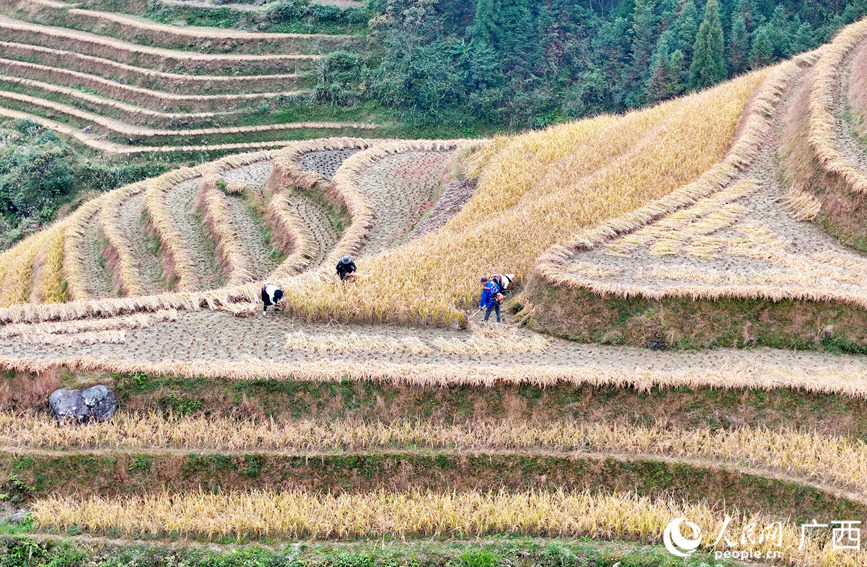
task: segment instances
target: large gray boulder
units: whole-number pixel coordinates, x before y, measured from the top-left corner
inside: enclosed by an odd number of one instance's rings
[[[109,389],[101,384],[84,390],[58,389],[50,395],[49,404],[55,416],[58,421],[71,420],[81,423],[93,420],[98,421],[105,421],[111,418],[117,409],[118,403],[115,394]]]

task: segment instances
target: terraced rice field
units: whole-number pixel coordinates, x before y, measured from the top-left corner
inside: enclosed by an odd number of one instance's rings
[[[769,565],[855,567],[867,563],[863,550],[838,550],[830,530],[812,532],[799,546],[801,520],[866,522],[867,345],[867,256],[842,243],[816,222],[827,203],[784,176],[787,133],[799,119],[811,129],[805,141],[814,161],[858,193],[865,153],[843,119],[845,89],[856,82],[866,26],[853,24],[832,45],[707,91],[621,117],[607,116],[495,140],[377,140],[335,137],[284,143],[179,170],[96,197],[61,221],[0,255],[0,406],[0,479],[13,476],[27,487],[21,497],[33,520],[28,535],[103,545],[109,536],[126,546],[135,541],[298,543],[302,541],[447,539],[498,537],[582,538],[659,544],[670,521],[683,516],[703,527],[702,551],[737,549],[756,526],[777,525],[779,537],[751,541],[754,551],[780,551]],[[201,78],[243,64],[237,79],[287,71],[288,63],[316,56],[305,52],[348,39],[251,34],[174,28],[44,0],[27,12],[2,0],[9,46],[26,36],[53,46],[3,54],[41,53],[43,66],[67,56],[46,49],[79,50],[77,57],[104,58],[103,76],[141,66],[155,90],[171,73]],[[778,348],[669,350],[671,328],[653,328],[655,351],[615,334],[620,319],[647,323],[669,311],[668,299],[722,309],[724,325],[748,304],[762,310],[743,331],[745,341],[772,323],[780,334],[809,326],[813,351]],[[55,387],[106,383],[119,391],[123,408],[107,423],[58,428],[44,406]],[[480,275],[515,270],[518,287],[501,326],[474,321]],[[236,111],[214,97],[194,109],[181,100],[158,116],[115,105],[113,112],[167,121],[141,138],[167,137],[176,108],[185,121],[214,121]],[[263,314],[258,294],[268,280],[287,291],[287,309]],[[340,283],[333,266],[346,254],[360,265],[355,283]],[[225,132],[211,122],[185,130],[192,140],[215,140]],[[14,83],[33,92],[71,94],[30,77]],[[1,100],[57,110],[11,90]],[[683,322],[699,331],[720,321],[697,317]],[[101,103],[76,95],[92,108],[63,111],[80,119]],[[131,123],[107,116],[103,127],[121,132]],[[804,323],[811,308],[823,312],[822,326]],[[567,340],[596,329],[596,344]],[[802,316],[788,321],[778,314],[794,305]],[[87,35],[97,22],[105,35]],[[713,540],[725,528],[732,539]]]
[[[85,146],[105,153],[127,155],[284,147],[288,139],[332,132],[373,132],[377,124],[333,121],[269,123],[256,118],[257,108],[285,97],[305,96],[314,78],[319,59],[328,52],[352,46],[356,38],[344,35],[265,33],[163,25],[125,14],[92,10],[65,3],[42,0],[25,4],[13,1],[0,3],[0,29],[3,33],[0,56],[0,115],[15,119],[30,119],[69,136]]]

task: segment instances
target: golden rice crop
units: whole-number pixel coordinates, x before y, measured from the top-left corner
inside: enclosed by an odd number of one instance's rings
[[[679,238],[680,233],[688,230],[690,239],[696,239],[709,232],[703,228],[713,229],[714,224],[721,223],[720,228],[730,225],[719,218],[704,225],[694,226],[698,221],[715,214],[719,215],[720,211],[728,211],[727,220],[739,218],[740,209],[730,209],[734,202],[758,190],[758,184],[752,180],[743,180],[708,197],[701,199],[691,206],[677,210],[650,225],[645,226],[606,245],[606,250],[610,255],[623,256],[641,246],[648,245],[660,238]]]
[[[711,388],[773,390],[783,388],[792,388],[811,392],[843,395],[858,398],[867,398],[867,371],[862,369],[824,368],[809,369],[787,368],[750,362],[726,365],[715,368],[682,368],[671,371],[624,369],[593,365],[573,366],[552,366],[525,364],[504,365],[430,364],[407,364],[329,360],[327,365],[317,362],[274,363],[258,359],[239,361],[218,361],[204,360],[148,362],[125,359],[114,360],[79,356],[51,359],[0,357],[0,370],[38,374],[58,370],[128,374],[143,373],[158,376],[220,378],[231,380],[291,380],[303,382],[373,381],[380,383],[431,387],[456,386],[488,387],[500,384],[529,384],[542,387],[564,384],[576,386],[609,386],[647,391],[656,388]],[[146,299],[155,303],[161,300],[161,295]]]
[[[820,214],[822,205],[820,201],[811,193],[799,187],[792,185],[780,199],[780,201],[784,208],[797,220],[813,220]]]
[[[68,294],[63,277],[63,265],[64,243],[66,224],[60,222],[57,226],[47,229],[49,233],[48,239],[40,253],[39,275],[35,285],[35,294],[31,294],[31,302],[49,304],[67,302]]]
[[[307,350],[321,354],[329,353],[368,352],[384,351],[394,353],[421,354],[429,354],[435,349],[446,355],[476,355],[499,354],[539,353],[546,351],[551,341],[541,336],[519,336],[515,331],[496,331],[482,330],[475,333],[468,339],[451,339],[442,337],[434,338],[429,344],[417,337],[391,337],[387,335],[346,333],[331,335],[314,335],[299,331],[287,335],[285,347],[294,350]]]
[[[664,279],[679,279],[723,285],[715,287],[681,284],[674,288],[659,289],[621,283],[611,284],[568,270],[573,252],[594,247],[626,232],[623,244],[616,242],[608,247],[608,253],[622,255],[662,237],[656,253],[680,252],[674,244],[666,249],[666,244],[676,241],[679,235],[669,235],[667,229],[682,220],[695,218],[695,212],[690,210],[700,198],[719,190],[713,197],[698,202],[696,210],[724,212],[739,185],[752,183],[748,179],[721,191],[737,174],[754,159],[775,108],[782,99],[792,78],[800,74],[803,67],[814,64],[826,50],[820,49],[785,63],[771,70],[756,99],[742,134],[725,160],[700,180],[647,207],[580,234],[569,245],[552,247],[538,263],[538,272],[553,284],[585,287],[596,293],[636,296],[659,299],[673,295],[713,300],[724,297],[762,298],[773,301],[785,300],[836,301],[867,306],[867,294],[858,289],[841,288],[835,281],[863,285],[863,276],[817,264],[805,265],[806,259],[786,252],[787,242],[763,224],[754,222],[742,223],[734,226],[744,237],[721,239],[700,234],[708,231],[700,230],[686,250],[697,257],[713,257],[725,252],[733,256],[741,256],[775,264],[794,271],[788,274],[780,270],[754,274],[725,275],[710,271],[699,274],[688,274],[689,268],[680,266],[640,270],[634,273],[636,279],[658,276]],[[717,214],[721,223],[725,215]]]
[[[177,449],[227,451],[292,451],[322,453],[347,450],[362,451],[425,448],[476,451],[523,451],[537,449],[548,451],[602,453],[696,459],[773,470],[867,493],[867,445],[860,439],[798,431],[743,427],[731,430],[706,428],[682,429],[654,426],[562,421],[539,425],[513,420],[448,424],[418,421],[367,422],[353,419],[322,422],[312,420],[264,421],[239,420],[216,417],[192,417],[130,414],[120,411],[109,421],[82,428],[59,428],[49,415],[16,415],[10,412],[0,412],[0,446],[11,451],[22,448],[45,449],[121,449],[144,450]]]
[[[585,536],[593,538],[660,542],[664,528],[675,518],[686,517],[702,527],[704,549],[710,549],[718,533],[723,531],[726,511],[735,519],[727,528],[737,535],[750,525],[768,526],[778,524],[779,539],[767,537],[750,546],[757,551],[781,550],[787,562],[794,565],[847,567],[865,564],[865,552],[831,551],[831,543],[825,534],[807,533],[802,546],[799,527],[761,514],[743,515],[736,510],[722,510],[703,504],[692,504],[669,498],[651,498],[621,493],[559,492],[532,491],[521,493],[468,491],[444,493],[414,491],[403,493],[375,492],[337,495],[296,492],[253,491],[241,493],[164,493],[152,496],[131,496],[115,498],[50,496],[33,503],[33,516],[37,527],[63,530],[72,527],[93,531],[117,530],[127,535],[176,533],[216,539],[223,537],[279,537],[323,539],[371,537],[460,537],[519,532],[524,535],[551,536]]]
[[[329,317],[341,320],[461,324],[467,320],[463,310],[471,307],[478,298],[477,276],[506,271],[527,275],[541,252],[551,245],[568,239],[574,231],[649,203],[698,178],[725,155],[748,100],[768,72],[761,71],[712,89],[622,117],[607,116],[573,123],[515,137],[489,159],[481,175],[478,188],[463,209],[438,232],[360,262],[360,276],[348,294],[343,286],[324,286],[314,277],[302,276],[282,283],[292,312],[305,317]],[[329,259],[356,252],[374,218],[361,197],[348,204],[354,221]],[[350,188],[352,165],[362,166],[363,154],[357,154],[346,161],[334,181],[336,186]],[[425,288],[438,290],[436,294],[407,293],[408,282],[425,282]],[[752,112],[760,113],[765,109],[758,103]]]
[[[50,233],[46,231],[42,231],[25,240],[22,244],[4,253],[0,258],[4,267],[2,282],[2,290],[0,290],[0,306],[5,307],[13,304],[27,302],[31,294],[33,266],[36,257],[39,252],[49,241]]]
[[[467,340],[439,338],[433,340],[433,345],[445,354],[456,355],[475,355],[498,354],[510,355],[515,354],[526,354],[530,353],[537,354],[545,352],[551,342],[541,335],[525,336],[520,336],[513,334],[492,337],[480,336],[475,334]]]
[[[847,133],[838,131],[838,100],[841,95],[841,72],[843,60],[867,37],[867,17],[845,28],[836,37],[817,64],[809,99],[810,119],[809,142],[819,159],[826,169],[840,176],[855,192],[867,192],[867,174],[841,148],[837,140],[838,135],[847,135]]]

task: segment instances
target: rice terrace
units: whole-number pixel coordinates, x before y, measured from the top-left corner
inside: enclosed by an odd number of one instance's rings
[[[579,0],[0,0],[0,567],[574,566],[579,567],[721,566],[863,567],[867,560],[867,372],[867,4],[862,0]]]

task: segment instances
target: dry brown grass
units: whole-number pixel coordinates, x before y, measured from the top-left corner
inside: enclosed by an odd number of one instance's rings
[[[175,533],[215,539],[222,537],[280,537],[322,539],[384,537],[463,537],[516,532],[530,536],[585,536],[593,538],[660,542],[664,528],[676,517],[686,517],[701,526],[705,533],[704,548],[708,549],[723,526],[726,511],[736,518],[729,529],[737,533],[750,524],[765,526],[780,521],[775,518],[759,515],[742,515],[735,510],[726,510],[664,498],[650,498],[621,493],[601,494],[558,491],[517,493],[472,491],[447,493],[419,492],[396,493],[378,492],[336,495],[295,492],[252,491],[241,493],[172,493],[114,498],[47,497],[34,503],[33,514],[37,527],[63,530],[73,526],[91,531],[118,530],[126,535]],[[795,524],[779,523],[780,541],[772,537],[751,546],[761,552],[780,549],[789,565],[851,567],[867,562],[865,552],[833,551],[827,538],[809,533],[800,547],[800,530]]]
[[[857,163],[853,162],[840,147],[837,139],[838,135],[837,99],[842,85],[841,71],[842,63],[850,54],[867,36],[867,17],[847,27],[834,39],[817,65],[810,96],[810,128],[809,141],[819,159],[828,170],[840,176],[856,192],[867,192],[867,173],[862,170]]]

